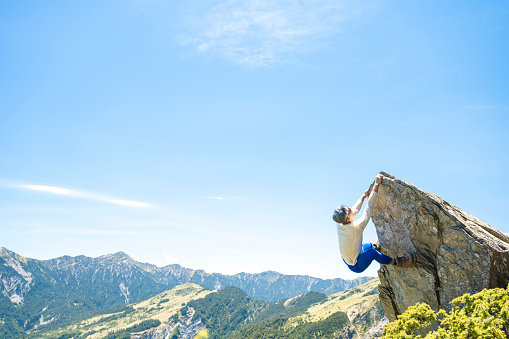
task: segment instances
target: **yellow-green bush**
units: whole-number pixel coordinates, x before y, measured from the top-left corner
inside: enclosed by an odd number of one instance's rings
[[[426,330],[435,320],[438,324],[438,329],[427,334],[424,339],[463,339],[477,338],[482,339],[489,338],[504,339],[509,337],[509,285],[508,288],[485,289],[477,294],[472,295],[466,294],[452,301],[453,309],[449,312],[442,310],[436,313],[426,304],[420,303],[408,308],[397,320],[385,326],[382,339],[406,339],[423,338],[414,333],[419,330]]]

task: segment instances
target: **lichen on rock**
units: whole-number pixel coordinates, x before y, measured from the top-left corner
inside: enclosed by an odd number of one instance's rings
[[[501,232],[475,217],[448,203],[436,195],[421,190],[415,186],[394,177],[382,171],[383,181],[379,189],[379,195],[372,212],[372,217],[383,252],[391,257],[402,256],[414,251],[417,253],[417,261],[412,267],[403,269],[392,266],[382,266],[378,273],[380,281],[379,292],[380,300],[388,318],[393,321],[409,307],[419,302],[425,302],[435,310],[448,308],[451,300],[466,293],[476,293],[485,288],[507,287],[509,280],[509,237]]]

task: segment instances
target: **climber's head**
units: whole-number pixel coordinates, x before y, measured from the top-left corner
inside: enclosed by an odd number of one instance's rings
[[[351,222],[350,218],[349,217],[351,210],[349,207],[343,205],[337,208],[336,208],[334,212],[332,217],[335,222],[341,224],[345,224]]]

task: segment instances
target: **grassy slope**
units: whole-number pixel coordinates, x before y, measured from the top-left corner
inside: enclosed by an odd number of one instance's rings
[[[358,314],[374,306],[378,298],[377,288],[379,283],[379,279],[373,279],[368,282],[351,289],[328,296],[327,300],[312,306],[302,315],[289,319],[289,323],[297,323],[301,321],[308,322],[315,322],[320,321],[339,311],[346,313],[351,321],[357,314]]]

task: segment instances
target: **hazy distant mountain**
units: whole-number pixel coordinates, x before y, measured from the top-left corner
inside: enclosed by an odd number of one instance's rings
[[[210,274],[203,271],[184,268],[179,265],[169,265],[161,268],[154,265],[137,262],[126,254],[121,252],[96,258],[81,256],[73,257],[65,256],[49,260],[39,260],[23,257],[4,248],[0,248],[0,314],[0,327],[18,328],[24,331],[42,326],[52,326],[74,320],[77,314],[81,316],[95,314],[101,310],[110,310],[122,307],[129,303],[145,299],[184,283],[190,282],[204,286],[209,289],[217,289],[228,286],[238,287],[253,298],[268,301],[274,301],[293,297],[311,291],[315,291],[330,294],[345,290],[372,279],[365,277],[354,280],[332,279],[324,280],[307,276],[287,275],[269,271],[257,274],[240,273],[235,275]],[[1,319],[17,319],[14,323],[2,321]]]

